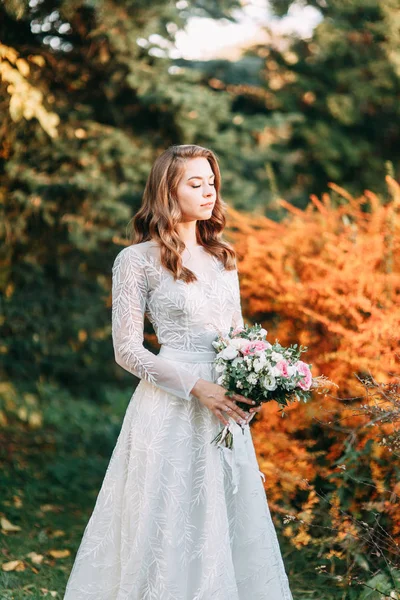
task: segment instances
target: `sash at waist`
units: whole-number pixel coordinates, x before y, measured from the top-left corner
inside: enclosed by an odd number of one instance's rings
[[[161,344],[161,346],[158,354],[163,357],[167,359],[174,360],[181,362],[192,362],[194,363],[205,362],[209,363],[214,361],[216,357],[216,352],[212,350],[210,351],[194,351],[182,350],[174,348]]]

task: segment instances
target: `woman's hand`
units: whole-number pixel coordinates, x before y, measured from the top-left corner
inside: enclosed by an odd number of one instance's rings
[[[262,408],[262,404],[261,404],[257,406],[253,406],[253,407],[249,409],[249,411],[252,415],[255,412],[260,412]]]
[[[200,378],[192,389],[190,393],[196,397],[204,405],[211,410],[224,425],[227,425],[229,422],[222,413],[225,412],[241,425],[247,424],[249,414],[236,405],[235,400],[243,402],[248,404],[254,406],[255,402],[239,394],[233,394],[232,398],[226,395],[227,391],[225,388],[217,384]],[[254,407],[257,412],[261,407]]]

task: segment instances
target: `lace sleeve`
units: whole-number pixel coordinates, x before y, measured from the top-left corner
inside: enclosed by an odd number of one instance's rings
[[[240,289],[238,272],[236,268],[232,275],[234,283],[234,290],[234,310],[232,318],[231,327],[243,327],[244,323],[241,306]]]
[[[180,367],[176,367],[174,363],[151,352],[143,346],[143,337],[144,317],[147,294],[147,279],[143,262],[140,256],[130,246],[120,251],[116,257],[112,269],[112,336],[115,360],[119,365],[129,372],[157,386],[165,391],[186,400],[191,400],[190,392],[200,377]]]

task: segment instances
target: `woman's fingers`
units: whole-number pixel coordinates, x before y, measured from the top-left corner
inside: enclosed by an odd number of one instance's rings
[[[229,422],[226,420],[222,414],[222,413],[219,409],[215,409],[215,414],[218,418],[223,424],[225,426],[226,424],[227,426]]]
[[[254,401],[246,397],[236,393],[235,392],[234,396],[236,400],[247,403],[247,404],[254,405],[255,403]]]
[[[239,407],[233,402],[231,403],[225,403],[226,408],[224,410],[230,414],[234,414],[236,413],[240,419],[247,418],[247,416],[248,416],[244,410]]]

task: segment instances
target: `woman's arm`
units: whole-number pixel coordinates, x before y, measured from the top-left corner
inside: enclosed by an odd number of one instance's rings
[[[142,258],[134,246],[129,246],[119,252],[115,259],[112,269],[112,336],[115,360],[119,365],[129,372],[157,386],[167,392],[186,400],[191,400],[190,392],[200,377],[151,352],[143,347],[143,339],[144,317],[148,287],[146,275]]]

